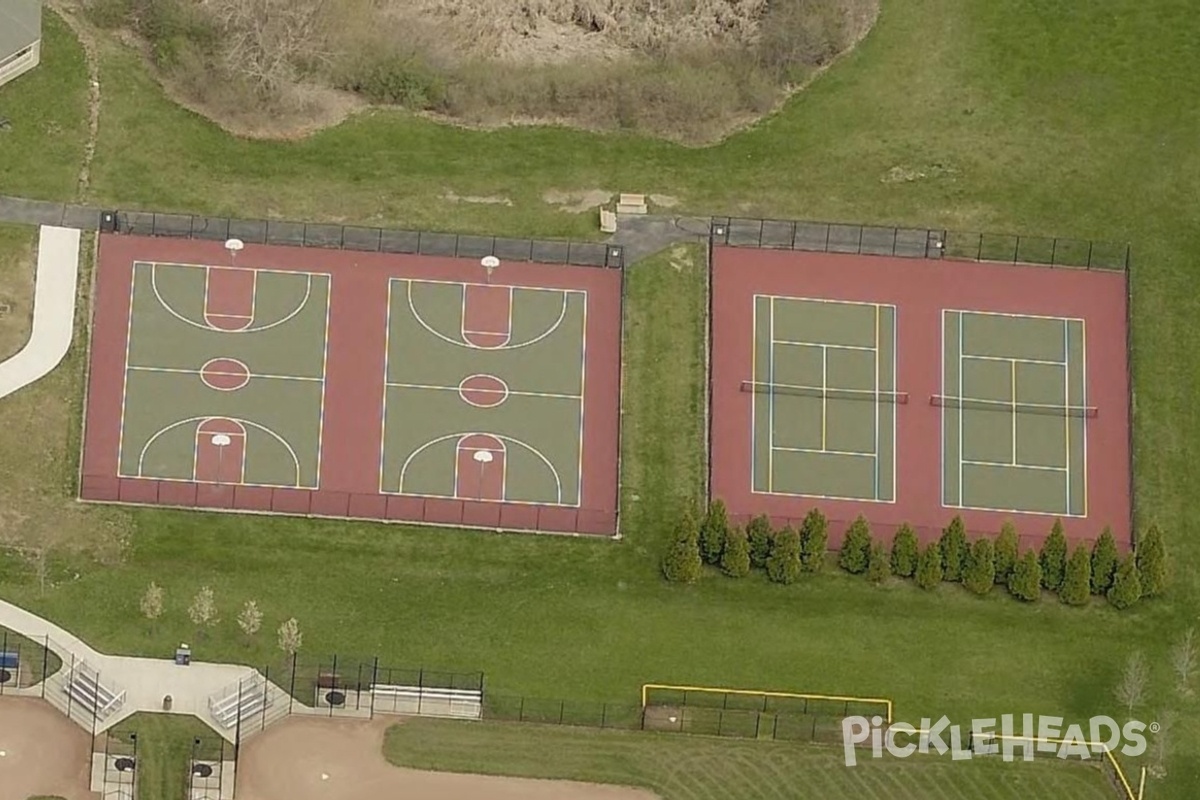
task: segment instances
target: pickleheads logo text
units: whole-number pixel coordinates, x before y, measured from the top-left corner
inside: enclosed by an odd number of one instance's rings
[[[1076,723],[1065,727],[1063,717],[1007,714],[997,718],[974,719],[967,727],[952,723],[945,715],[936,721],[925,717],[919,726],[901,722],[886,725],[882,717],[851,716],[841,721],[846,766],[853,766],[868,747],[873,758],[891,757],[902,758],[918,753],[944,755],[949,753],[954,760],[967,760],[976,756],[999,755],[1006,761],[1015,761],[1019,752],[1023,760],[1030,761],[1038,754],[1052,754],[1062,759],[1075,758],[1081,759],[1102,758],[1106,750],[1135,758],[1147,750],[1146,732],[1157,733],[1158,725],[1134,720],[1121,725],[1108,716],[1092,717],[1085,726]]]

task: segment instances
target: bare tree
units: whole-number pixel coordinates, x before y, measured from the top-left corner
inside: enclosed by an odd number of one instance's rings
[[[207,586],[202,586],[195,596],[188,611],[190,618],[195,625],[202,630],[216,625],[219,621],[215,604],[215,597],[212,589]]]
[[[151,629],[164,611],[164,600],[165,594],[162,588],[152,581],[147,588],[139,603],[141,613],[151,624]]]
[[[1195,628],[1189,628],[1181,639],[1171,651],[1171,662],[1178,680],[1178,688],[1181,694],[1188,696],[1192,694],[1191,680],[1196,668],[1197,658],[1197,646],[1195,640]]]
[[[255,600],[250,600],[245,603],[237,618],[238,625],[249,640],[260,630],[262,622],[263,616]]]
[[[1159,728],[1153,739],[1150,750],[1150,763],[1147,770],[1153,777],[1161,779],[1167,776],[1167,761],[1170,754],[1170,733],[1174,723],[1174,712],[1169,710],[1161,711],[1158,718]]]
[[[292,657],[302,647],[302,633],[299,628],[297,620],[293,617],[282,623],[278,630],[278,645],[288,658]]]
[[[326,25],[329,0],[203,0],[204,7],[208,9],[222,32],[224,64],[232,76],[246,80],[263,95],[273,95],[295,79],[300,65],[327,59],[326,44]]]
[[[1124,668],[1121,679],[1115,690],[1115,697],[1126,709],[1127,713],[1132,714],[1134,708],[1142,703],[1149,681],[1149,667],[1141,651],[1134,651],[1129,657]]]

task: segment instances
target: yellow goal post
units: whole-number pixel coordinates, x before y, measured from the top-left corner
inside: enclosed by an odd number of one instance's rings
[[[883,717],[885,726],[893,722],[893,703],[890,699],[859,696],[806,693],[653,683],[642,684],[641,693],[641,702],[643,709],[653,705],[727,707],[730,698],[761,698],[763,713],[778,709],[780,703],[802,703],[802,709],[799,713],[817,716],[838,716],[810,710],[810,704],[841,704],[842,717],[856,715]]]

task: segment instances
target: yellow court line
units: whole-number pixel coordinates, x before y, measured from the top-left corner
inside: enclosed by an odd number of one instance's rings
[[[1017,452],[1017,380],[1016,371],[1017,361],[1014,359],[1010,361],[1010,395],[1012,407],[1012,461],[1013,465],[1018,465]]]
[[[1065,479],[1065,514],[1071,514],[1071,483],[1072,479],[1071,468],[1071,417],[1069,411],[1064,417],[1064,464],[1067,468]],[[1064,402],[1067,407],[1071,407],[1070,354],[1069,320],[1063,320],[1064,344],[1063,364],[1064,374]]]

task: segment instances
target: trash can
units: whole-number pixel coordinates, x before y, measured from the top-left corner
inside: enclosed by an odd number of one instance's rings
[[[175,664],[181,666],[189,666],[191,657],[190,650],[187,644],[182,644],[176,649],[175,660]]]
[[[173,700],[172,696],[168,694],[163,697],[162,704],[162,711],[172,711]]]

